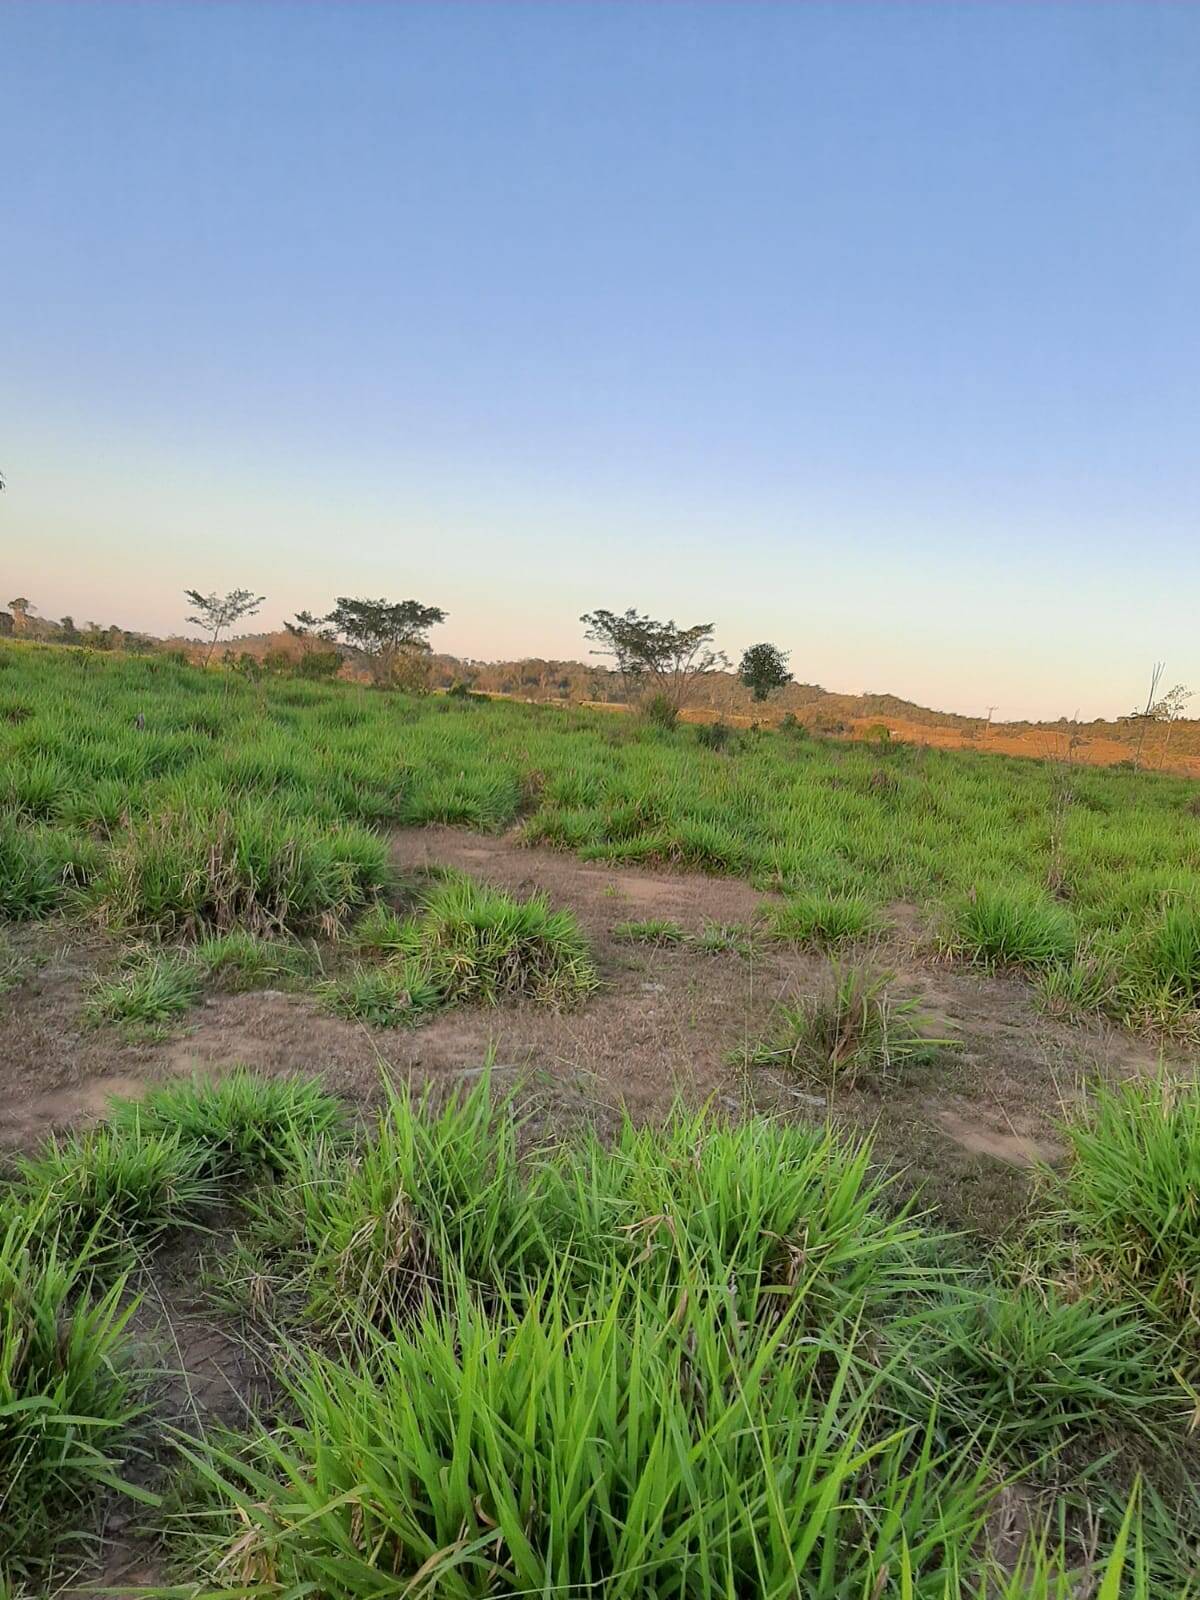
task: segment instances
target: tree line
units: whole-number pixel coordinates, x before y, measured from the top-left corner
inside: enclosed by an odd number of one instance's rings
[[[602,608],[581,616],[587,638],[598,647],[591,653],[611,659],[630,700],[641,701],[656,719],[673,721],[686,703],[691,689],[705,674],[729,670],[730,660],[714,643],[715,623],[707,622],[681,627],[673,620],[661,621],[630,608],[621,614]],[[397,687],[418,687],[430,649],[429,633],[448,616],[443,608],[418,601],[339,597],[332,611],[320,616],[305,609],[283,624],[287,633],[301,643],[302,659],[322,656],[334,663],[345,651],[364,662],[379,685]],[[223,633],[258,611],[265,598],[242,588],[224,594],[184,591],[194,610],[185,620],[202,629],[208,641],[204,664],[208,665]],[[746,648],[737,675],[757,703],[792,681],[785,651],[767,641]]]

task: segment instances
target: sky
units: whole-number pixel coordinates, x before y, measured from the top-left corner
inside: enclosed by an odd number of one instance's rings
[[[262,591],[264,624],[346,594],[415,598],[447,609],[434,647],[477,658],[586,655],[579,614],[600,606],[713,623],[730,656],[762,638],[788,649],[797,679],[1005,718],[1127,712],[1160,658],[1167,683],[1200,681],[1200,4],[980,0],[819,4],[730,0],[189,4],[0,0],[0,546],[0,585],[59,615],[169,633],[184,625],[184,588]]]

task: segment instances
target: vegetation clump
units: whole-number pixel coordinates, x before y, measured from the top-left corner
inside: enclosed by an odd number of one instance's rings
[[[862,896],[843,893],[790,895],[785,902],[766,907],[768,930],[773,938],[784,942],[830,950],[869,938],[881,931],[881,921],[875,908]]]
[[[829,1088],[853,1089],[862,1076],[884,1081],[912,1068],[927,1065],[942,1051],[955,1047],[955,1039],[931,1036],[917,999],[896,997],[892,992],[893,974],[854,966],[834,969],[826,992],[779,1007],[772,1030],[763,1041],[737,1053],[735,1059],[751,1066],[784,1068]]]
[[[0,1210],[0,1497],[0,1593],[43,1572],[67,1531],[87,1526],[97,1495],[121,1485],[121,1459],[140,1410],[126,1327],[136,1305],[122,1276],[103,1287],[95,1285],[87,1243],[67,1241],[55,1232],[55,1220],[40,1203]]]

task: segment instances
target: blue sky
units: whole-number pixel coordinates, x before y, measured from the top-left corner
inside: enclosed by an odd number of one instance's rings
[[[167,630],[183,623],[182,587],[261,589],[266,621],[348,592],[419,598],[451,613],[434,642],[468,656],[584,653],[578,614],[599,605],[714,621],[730,654],[763,637],[789,648],[798,678],[1006,717],[1128,710],[1154,658],[1200,687],[1200,7],[1152,3],[608,4],[8,4],[0,7],[0,467],[0,583],[58,613]]]

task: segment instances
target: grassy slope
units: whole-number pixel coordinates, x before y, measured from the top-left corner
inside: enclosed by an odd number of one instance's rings
[[[860,895],[875,906],[901,898],[944,909],[947,938],[965,956],[1054,968],[1055,994],[1153,1023],[1193,1022],[1200,985],[1200,821],[1190,780],[908,748],[884,753],[781,734],[743,735],[720,751],[701,748],[688,728],[665,734],[585,711],[383,696],[350,684],[258,683],[151,659],[102,659],[77,650],[0,645],[0,916],[43,915],[87,882],[112,919],[133,926],[243,925],[251,916],[298,932],[327,930],[370,901],[386,872],[375,826],[440,821],[493,829],[523,819],[527,837],[614,861],[675,864],[742,875],[784,890]],[[216,840],[224,874],[198,892],[194,870]],[[254,862],[258,899],[250,910],[230,860]]]

